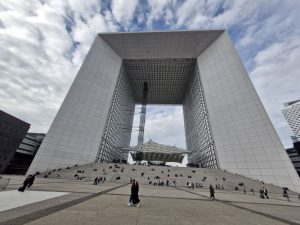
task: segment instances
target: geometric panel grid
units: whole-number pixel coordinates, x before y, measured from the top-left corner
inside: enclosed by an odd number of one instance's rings
[[[185,100],[184,99],[183,107],[185,124],[186,138],[187,149],[193,153],[188,158],[189,163],[200,165],[201,167],[214,169],[218,169],[218,164],[215,152],[215,148],[211,132],[210,124],[208,118],[208,114],[205,101],[204,95],[201,83],[200,75],[197,66],[195,66],[194,75],[190,81],[190,83]]]
[[[144,82],[147,82],[148,86],[147,104],[182,104],[185,97],[187,87],[194,70],[196,59],[194,58],[189,58],[185,59],[137,59],[133,60],[131,59],[127,59],[123,60],[124,65],[129,81],[131,85],[135,101],[137,104],[141,104],[143,100],[143,90]]]
[[[123,160],[127,161],[128,153],[121,152],[121,147],[129,147],[130,144],[131,134],[135,104],[130,86],[123,66],[122,64],[119,77],[110,109],[107,120],[103,136],[102,137],[100,147],[97,156],[96,161],[101,162],[118,162]]]

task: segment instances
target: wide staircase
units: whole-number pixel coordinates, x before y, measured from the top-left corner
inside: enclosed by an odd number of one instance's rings
[[[234,174],[221,170],[217,170],[202,168],[154,166],[122,164],[106,163],[92,163],[87,165],[70,167],[62,169],[58,169],[45,172],[38,175],[39,177],[76,180],[79,180],[93,183],[96,177],[105,177],[106,181],[111,182],[128,183],[131,179],[135,179],[141,184],[147,184],[152,185],[156,182],[160,182],[165,186],[168,180],[171,186],[175,180],[177,187],[186,187],[188,182],[189,184],[193,183],[196,188],[196,183],[201,186],[198,188],[208,188],[211,183],[216,188],[216,184],[221,190],[232,191],[242,191],[245,189],[249,192],[252,188],[256,193],[263,187],[267,188],[269,192],[278,193],[282,193],[282,188],[269,184],[265,184],[261,181],[251,179],[238,174]]]

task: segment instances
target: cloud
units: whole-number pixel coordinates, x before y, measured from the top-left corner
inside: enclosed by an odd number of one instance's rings
[[[178,1],[174,0],[152,0],[147,2],[146,24],[147,28],[151,30],[157,28],[152,25],[158,22],[162,22],[167,25],[171,25],[173,23],[174,17],[174,10],[178,3]],[[159,26],[158,29],[162,29]],[[164,24],[159,24],[162,25]]]
[[[299,85],[297,85],[297,79],[299,82],[299,67],[300,47],[300,35],[296,35],[285,39],[281,42],[274,43],[270,46],[258,52],[254,58],[255,68],[250,74],[255,87],[278,133],[282,141],[285,146],[290,146],[291,142],[289,135],[291,131],[281,112],[281,108],[283,108],[283,103],[294,100],[299,99],[300,93]]]
[[[46,132],[70,86],[88,50],[90,45],[97,33],[101,31],[116,30],[116,27],[101,14],[99,14],[100,8],[99,1],[91,1],[87,2],[75,1],[70,1],[63,3],[59,1],[41,2],[43,1],[9,1],[5,2],[0,2],[0,16],[1,20],[0,37],[0,67],[1,71],[0,76],[0,101],[1,109],[30,123],[32,132]],[[67,28],[66,19],[70,22],[71,30]]]
[[[130,27],[132,20],[134,16],[134,13],[136,9],[138,4],[138,0],[122,1],[124,0],[113,0],[111,8],[112,8],[112,13],[117,22],[123,25],[123,27],[127,28]]]
[[[227,17],[235,17],[231,12],[232,8],[236,5],[229,1],[218,0],[216,1],[206,1],[188,0],[183,2],[176,10],[175,14],[176,20],[176,24],[174,24],[174,28],[178,28],[182,27],[190,29],[205,29],[210,28],[218,29],[222,28],[227,27],[226,20],[232,21]],[[233,12],[237,12],[234,9]]]
[[[170,145],[173,146],[174,144],[175,146],[186,149],[184,124],[182,106],[166,106],[148,105],[147,108],[145,128],[145,135],[144,142],[145,142],[151,139],[162,144]],[[132,135],[131,145],[136,145],[137,143],[138,132],[134,132]],[[139,127],[139,114],[135,118],[133,126],[135,127]],[[139,113],[140,106],[136,106],[136,112]]]

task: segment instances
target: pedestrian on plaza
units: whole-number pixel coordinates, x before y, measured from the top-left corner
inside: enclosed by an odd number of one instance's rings
[[[138,195],[139,189],[139,185],[137,181],[135,181],[135,184],[133,190],[132,203],[138,207],[140,206],[140,200]]]
[[[94,185],[97,185],[98,183],[98,178],[97,176],[94,180]]]
[[[133,180],[131,188],[131,194],[129,199],[129,203],[126,205],[130,206],[134,205],[138,207],[140,206],[139,202],[140,202],[138,194],[139,190],[139,186],[138,182]]]
[[[260,191],[260,198],[264,199],[264,190],[262,189],[260,189],[259,193]]]
[[[30,188],[33,184],[35,179],[35,175],[33,175],[29,178],[29,182],[27,187]]]
[[[129,206],[133,205],[132,204],[132,199],[133,193],[132,195],[133,191],[133,186],[135,182],[135,180],[131,178],[130,179],[130,184],[132,184],[131,187],[131,192],[129,198],[129,200],[127,204]]]
[[[289,196],[287,190],[287,189],[285,186],[283,189],[283,197],[286,197],[289,202]]]
[[[34,179],[33,175],[29,175],[25,180],[24,179],[23,186],[18,189],[18,191],[23,192],[25,192],[23,191],[27,188],[25,187],[29,187],[32,186]]]
[[[263,186],[263,191],[266,198],[269,199],[268,194],[267,188],[266,190]]]
[[[212,185],[211,184],[209,188],[210,192],[210,198],[211,200],[215,200],[215,193],[214,189]]]

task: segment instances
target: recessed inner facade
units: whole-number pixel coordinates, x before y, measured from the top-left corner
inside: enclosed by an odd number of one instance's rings
[[[196,58],[183,58],[179,59],[125,59],[123,60],[115,92],[101,146],[99,150],[98,158],[98,162],[126,161],[128,157],[127,153],[123,153],[122,148],[129,146],[133,120],[135,104],[141,104],[143,101],[143,88],[145,81],[148,85],[148,89],[147,104],[177,104],[183,106],[186,138],[187,149],[192,152],[189,158],[189,162],[203,167],[217,169],[218,165],[216,157],[207,114],[204,95],[202,91],[201,81],[196,63]]]
[[[130,83],[136,104],[141,104],[143,100],[143,85],[146,81],[148,85],[148,90],[147,103],[150,104],[184,104],[183,103],[189,83],[195,69],[196,59],[190,58],[183,58],[181,59],[127,59],[123,60],[124,67],[126,71],[127,77]]]

